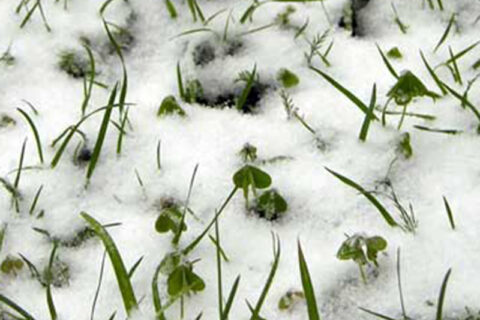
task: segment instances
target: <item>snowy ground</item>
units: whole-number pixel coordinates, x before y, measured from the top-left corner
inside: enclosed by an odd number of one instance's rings
[[[60,145],[50,145],[63,130],[80,120],[84,81],[71,77],[58,66],[59,56],[66,50],[75,50],[86,56],[78,38],[89,37],[97,66],[97,81],[108,84],[108,90],[94,85],[87,113],[105,105],[116,81],[122,82],[122,65],[109,44],[97,1],[68,0],[66,11],[62,1],[45,0],[41,3],[52,32],[45,29],[37,9],[23,28],[18,28],[28,11],[24,7],[16,14],[17,1],[0,1],[0,50],[9,48],[15,60],[12,66],[0,61],[0,113],[14,119],[16,123],[0,127],[0,175],[13,185],[23,140],[28,137],[18,190],[22,196],[17,214],[9,192],[0,192],[0,220],[6,228],[0,259],[27,257],[41,271],[47,265],[53,242],[31,228],[40,228],[61,239],[71,238],[86,225],[79,213],[86,212],[104,224],[119,222],[120,226],[108,228],[128,268],[144,256],[131,280],[139,303],[139,319],[154,319],[151,283],[157,265],[171,249],[172,234],[159,234],[155,229],[160,200],[170,197],[184,203],[195,164],[199,165],[189,205],[199,219],[186,215],[188,229],[181,237],[180,248],[191,242],[205,227],[233,188],[232,175],[245,164],[238,153],[247,142],[257,147],[259,160],[285,155],[288,160],[254,164],[271,175],[273,183],[288,203],[288,211],[277,221],[267,221],[246,210],[241,190],[237,192],[219,219],[222,247],[231,261],[223,264],[224,296],[228,293],[237,274],[242,276],[230,319],[249,319],[251,314],[244,300],[256,303],[273,261],[271,232],[278,234],[281,242],[280,265],[260,316],[266,319],[308,319],[305,301],[300,301],[289,310],[280,312],[277,301],[289,290],[302,290],[297,257],[297,238],[302,242],[323,320],[375,319],[358,308],[363,307],[397,318],[402,318],[397,284],[396,251],[401,248],[401,274],[407,315],[414,319],[434,319],[437,299],[444,274],[452,267],[444,308],[444,319],[466,319],[465,307],[478,311],[480,291],[480,243],[478,239],[480,194],[480,145],[475,114],[450,94],[434,101],[427,97],[416,98],[407,111],[435,116],[435,121],[407,116],[401,130],[397,130],[399,115],[388,115],[385,127],[378,121],[372,122],[366,143],[357,138],[366,115],[317,73],[309,69],[304,53],[309,51],[307,40],[332,28],[320,51],[334,41],[326,66],[317,55],[311,64],[334,78],[368,105],[374,82],[377,86],[377,105],[384,106],[387,93],[396,81],[384,64],[375,44],[385,51],[397,46],[403,55],[401,60],[389,59],[396,71],[411,70],[432,92],[441,93],[421,59],[420,49],[433,67],[449,59],[449,45],[456,54],[479,40],[480,1],[473,0],[444,0],[444,11],[430,9],[427,1],[415,0],[393,1],[401,21],[409,27],[404,35],[396,24],[390,1],[372,0],[357,16],[363,35],[354,37],[338,24],[347,1],[326,0],[324,4],[333,24],[331,28],[320,3],[268,3],[258,8],[251,21],[239,22],[250,1],[197,0],[206,17],[226,8],[206,26],[212,30],[174,37],[185,31],[204,27],[199,20],[195,24],[184,0],[175,4],[179,16],[172,20],[163,1],[113,1],[104,12],[105,19],[128,29],[135,39],[129,48],[123,50],[128,76],[129,121],[121,155],[116,154],[118,131],[111,123],[94,173],[86,189],[87,164],[74,164],[74,153],[81,136],[75,134],[55,169],[49,166]],[[69,267],[68,283],[51,289],[59,319],[89,319],[105,248],[99,240],[91,239],[74,248],[59,246],[56,257]],[[176,68],[179,61],[184,79],[199,79],[207,95],[213,96],[244,85],[234,81],[240,71],[256,68],[261,82],[269,84],[254,113],[245,114],[233,108],[220,109],[182,102],[178,94]],[[388,175],[403,206],[412,206],[419,225],[413,233],[390,227],[369,200],[326,171],[325,166],[372,190]],[[206,290],[185,298],[185,319],[193,319],[202,311],[204,319],[218,318],[216,248],[207,237],[189,256],[190,260],[201,259],[193,268],[205,281]],[[0,293],[16,302],[37,319],[49,319],[45,288],[24,268],[0,274]],[[338,260],[336,254],[346,235],[357,233],[383,236],[388,242],[388,248],[378,256],[379,269],[370,267],[365,285],[354,262]],[[113,269],[108,258],[94,318],[107,319],[116,310],[118,319],[126,316]],[[437,76],[462,95],[479,70],[471,67],[480,57],[477,46],[456,60],[464,84],[455,83],[447,67],[436,68]],[[303,119],[316,131],[316,138],[294,117],[288,119],[275,75],[282,68],[288,68],[300,78],[300,85],[287,90]],[[162,99],[174,94],[188,116],[156,117]],[[81,124],[88,148],[93,149],[103,116],[101,112]],[[208,42],[216,49],[214,60],[197,66],[192,57],[198,44]],[[40,164],[33,133],[16,107],[27,111],[37,127],[43,147],[45,162]],[[286,27],[275,26],[247,34],[242,33],[271,23],[290,4],[296,9]],[[398,146],[404,132],[409,132],[414,155],[407,159],[399,154]],[[473,83],[468,94],[469,102],[480,107],[480,82]],[[456,135],[418,130],[414,125],[463,131]],[[449,201],[457,227],[453,231],[449,223],[442,196]],[[444,43],[433,52],[455,11],[455,21]],[[399,219],[398,211],[387,197],[378,197],[395,219]],[[159,289],[163,303],[168,301],[165,275],[159,277]],[[168,319],[179,318],[179,300],[165,312]],[[234,39],[243,45],[231,55],[223,53]],[[39,186],[44,185],[33,214],[28,213]],[[157,140],[161,139],[161,171],[156,167]],[[309,25],[297,39],[296,33],[308,18]],[[227,41],[223,41],[225,22],[230,17]],[[32,103],[39,112],[36,116],[23,99]],[[392,101],[388,110],[402,111]],[[113,109],[112,119],[118,121],[118,109]]]

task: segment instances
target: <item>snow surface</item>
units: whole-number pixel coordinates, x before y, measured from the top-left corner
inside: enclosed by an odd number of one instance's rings
[[[91,184],[85,189],[85,167],[73,165],[72,157],[77,140],[68,147],[58,167],[51,169],[48,164],[57,150],[49,145],[55,137],[79,118],[82,99],[82,80],[71,78],[57,67],[59,53],[68,48],[82,50],[78,37],[85,35],[102,42],[107,40],[99,12],[100,1],[68,0],[68,10],[51,0],[41,2],[53,32],[47,33],[37,11],[23,29],[18,28],[25,13],[15,15],[16,1],[0,1],[0,49],[10,48],[17,61],[13,66],[0,66],[0,111],[16,119],[17,125],[0,129],[1,175],[13,182],[23,139],[28,136],[25,166],[39,165],[32,133],[16,107],[28,108],[21,99],[32,102],[40,113],[34,117],[44,148],[46,162],[40,169],[23,170],[19,188],[23,198],[19,215],[12,208],[8,192],[0,192],[0,218],[8,227],[0,259],[21,253],[42,269],[46,264],[53,244],[31,227],[44,229],[57,236],[71,236],[85,225],[79,213],[84,210],[103,223],[122,222],[121,226],[109,229],[128,268],[141,256],[145,257],[132,279],[136,296],[142,299],[138,319],[154,319],[150,283],[156,266],[171,248],[171,235],[158,234],[153,227],[159,212],[156,205],[162,197],[185,199],[193,167],[200,164],[190,203],[200,221],[187,217],[188,228],[180,244],[187,244],[200,233],[232,189],[232,175],[243,163],[237,153],[246,142],[257,146],[260,159],[284,155],[294,159],[260,166],[272,176],[274,186],[285,196],[290,209],[280,221],[268,222],[246,212],[244,200],[239,191],[220,219],[222,244],[232,262],[224,264],[224,289],[227,293],[236,275],[242,276],[231,319],[247,319],[250,315],[245,299],[254,304],[268,275],[273,257],[271,231],[279,235],[282,246],[280,267],[261,314],[265,319],[308,319],[305,304],[301,302],[288,311],[278,311],[277,302],[289,289],[301,290],[297,256],[297,238],[302,242],[323,320],[373,319],[357,307],[364,307],[398,318],[401,314],[396,275],[396,250],[401,247],[403,288],[408,315],[416,319],[433,319],[436,307],[426,305],[427,300],[435,302],[446,270],[452,268],[444,314],[451,317],[468,307],[477,309],[480,293],[480,244],[478,240],[480,193],[480,141],[476,132],[477,119],[450,95],[435,102],[421,97],[409,106],[409,111],[437,116],[435,122],[407,117],[401,132],[396,130],[398,117],[388,116],[386,128],[378,122],[372,123],[366,144],[357,139],[365,115],[307,65],[303,54],[309,47],[303,38],[294,39],[295,32],[274,27],[242,37],[243,47],[236,55],[219,57],[203,67],[193,65],[192,49],[204,40],[216,41],[213,34],[202,32],[172,39],[181,32],[202,26],[193,23],[186,4],[178,3],[179,18],[170,20],[163,1],[114,1],[105,12],[108,20],[123,25],[131,10],[138,16],[132,27],[135,43],[125,56],[129,79],[127,101],[132,103],[129,116],[133,129],[128,131],[121,157],[115,155],[117,132],[111,125]],[[410,69],[433,91],[438,91],[419,55],[420,48],[433,66],[449,58],[449,44],[456,53],[479,39],[480,23],[473,23],[480,14],[479,0],[444,0],[445,11],[430,10],[419,0],[394,1],[401,20],[409,26],[407,35],[402,34],[395,23],[390,1],[373,0],[361,13],[366,35],[352,38],[347,31],[335,26],[328,39],[334,40],[329,69],[316,57],[315,64],[367,102],[374,82],[378,85],[378,104],[384,105],[387,92],[395,83],[378,54],[376,42],[385,50],[398,45],[405,58],[391,62],[398,71]],[[157,109],[164,96],[177,93],[175,68],[178,60],[186,77],[199,77],[208,93],[219,93],[228,88],[240,71],[257,67],[261,80],[273,83],[278,69],[287,67],[300,77],[300,85],[289,92],[300,113],[328,146],[320,151],[313,136],[294,119],[287,119],[278,91],[268,90],[256,114],[242,114],[234,109],[215,109],[181,103],[189,117],[156,118]],[[70,285],[52,290],[60,319],[89,319],[104,248],[100,241],[90,240],[77,248],[59,248],[59,257],[70,266]],[[326,172],[325,166],[343,174],[371,190],[386,174],[402,132],[409,131],[414,157],[396,161],[389,176],[402,203],[413,206],[419,223],[415,235],[388,226],[368,200]],[[346,235],[360,232],[384,237],[389,243],[385,254],[380,254],[378,276],[370,276],[366,285],[362,283],[355,263],[337,260],[336,252]],[[204,320],[218,317],[215,248],[207,238],[190,256],[201,259],[194,268],[206,281],[206,290],[186,299],[186,319],[192,319],[202,311]],[[198,1],[207,16],[221,9],[228,8],[209,25],[221,35],[230,8],[235,21],[230,24],[229,37],[270,23],[288,4],[271,2],[256,11],[253,22],[243,25],[238,22],[249,1]],[[0,275],[0,292],[40,319],[49,318],[44,288],[25,269],[16,276]],[[114,273],[108,260],[95,314],[96,319],[106,319],[116,310],[118,319],[125,316]],[[308,16],[307,37],[330,28],[319,3],[297,4],[291,22],[300,26]],[[111,86],[121,79],[121,66],[117,55],[98,57],[99,80]],[[476,76],[471,66],[480,56],[478,47],[457,61],[465,81]],[[444,31],[452,12],[457,12],[458,26],[436,53],[432,51]],[[81,128],[93,148],[102,116],[90,118]],[[44,186],[37,208],[46,210],[42,220],[28,215],[29,205],[40,185]],[[105,105],[110,92],[95,86],[89,110]],[[325,5],[336,25],[346,1],[325,1]],[[465,131],[459,135],[424,132],[413,128],[413,124]],[[449,198],[458,229],[451,231],[441,196]],[[438,75],[461,93],[465,87],[455,86],[447,69],[439,68]],[[469,93],[470,102],[479,105],[480,84],[476,82]],[[162,142],[162,170],[156,169],[156,146],[159,138]],[[167,310],[168,319],[178,318],[179,303]],[[166,302],[165,278],[161,278],[159,287]],[[383,200],[390,212],[397,213],[390,201]],[[138,185],[135,169],[143,180],[144,190]]]

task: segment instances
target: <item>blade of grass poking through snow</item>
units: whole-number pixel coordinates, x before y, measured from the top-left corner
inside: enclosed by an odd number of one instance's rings
[[[17,109],[22,115],[26,120],[30,127],[33,133],[36,143],[38,155],[41,163],[43,164],[44,160],[43,155],[41,141],[36,127],[33,121],[29,115],[22,109],[21,108],[17,108]]]
[[[360,310],[376,317],[381,319],[388,320],[398,320],[381,314],[367,309],[365,308],[359,307]]]
[[[446,292],[448,282],[452,269],[449,269],[445,275],[441,286],[437,303],[437,309],[436,316],[435,320],[443,320],[443,308]]]
[[[373,120],[377,120],[378,119],[374,114],[370,112],[368,107],[358,98],[351,92],[344,87],[339,83],[328,75],[320,70],[314,67],[310,67],[310,69],[314,71],[320,75],[326,80],[334,87],[343,94],[351,101],[363,112],[367,115]]]
[[[435,73],[434,69],[429,65],[422,51],[420,49],[420,54],[423,61],[430,75],[435,82],[438,87],[441,91],[443,95],[446,95],[447,93],[446,89],[444,87],[442,82]]]
[[[99,276],[97,286],[95,292],[94,298],[93,300],[91,309],[90,320],[94,320],[94,318],[95,310],[98,299],[98,298],[100,291],[103,278],[105,262],[106,258],[106,253],[107,255],[106,249],[103,254],[101,264]]]
[[[107,109],[106,109],[100,128],[94,148],[91,157],[87,171],[87,181],[89,181],[92,176],[97,164],[103,144],[106,134],[114,102],[116,95],[118,82],[114,87],[110,96]]]
[[[359,139],[362,141],[366,141],[367,136],[370,125],[371,120],[369,116],[367,115],[366,115],[360,132]],[[372,91],[371,100],[370,98],[369,112],[373,114],[376,102],[376,84],[374,84]]]
[[[171,18],[174,19],[178,17],[177,11],[173,3],[169,0],[165,0],[165,4],[168,12]]]
[[[452,63],[453,60],[458,60],[466,54],[475,48],[480,42],[480,41],[477,41],[463,50],[456,54],[452,57],[440,65],[447,65],[451,63]]]
[[[155,320],[166,320],[165,316],[162,310],[163,310],[161,302],[160,295],[158,289],[158,276],[160,272],[161,268],[161,264],[159,264],[156,269],[153,277],[151,287],[152,285],[152,295],[153,303],[155,311]]]
[[[88,45],[84,45],[84,47],[87,52],[88,58],[89,56],[90,68],[88,86],[86,82],[86,76],[84,79],[84,99],[83,99],[81,108],[82,116],[84,116],[90,99],[93,88],[93,85],[95,81],[95,73],[96,75],[95,66],[95,60],[92,52],[89,46]]]
[[[138,306],[131,282],[120,254],[113,240],[103,226],[96,220],[85,212],[82,212],[81,215],[86,221],[95,233],[102,241],[106,249],[114,270],[122,297],[125,309],[127,314],[130,315]]]
[[[30,320],[35,320],[35,318],[13,301],[8,298],[0,293],[0,303],[2,303],[6,305],[17,312],[19,314],[25,319]]]
[[[453,129],[448,129],[430,128],[425,126],[419,125],[414,125],[413,127],[416,129],[429,132],[438,133],[449,134],[454,135],[462,133],[464,131]]]
[[[218,218],[215,222],[215,228],[216,250],[216,257],[217,275],[218,297],[218,303],[219,319],[222,319],[223,311],[223,288],[222,290],[223,285],[222,280],[222,269],[221,265],[222,263],[221,259],[220,244],[220,237],[219,233]]]
[[[195,179],[199,164],[196,164],[193,171],[190,182],[186,200],[183,209],[181,220],[179,225],[182,226],[184,225],[187,211],[188,209],[189,202]],[[175,246],[179,243],[182,234],[183,228],[179,226],[178,230],[173,239],[172,242]]]
[[[159,139],[157,144],[156,155],[157,169],[160,170],[161,170],[161,140]]]
[[[117,140],[117,155],[120,155],[122,150],[123,138],[126,134],[125,127],[128,120],[128,116],[129,108],[127,107],[123,115],[123,118],[120,125],[119,132],[120,130]]]
[[[250,72],[247,80],[246,85],[237,101],[236,106],[237,110],[242,110],[247,100],[249,94],[255,81],[256,73],[256,63],[253,68],[252,72]]]
[[[43,185],[41,185],[36,193],[30,208],[29,213],[31,216],[34,213],[36,206],[37,203],[40,195],[43,189]]]
[[[444,195],[443,198],[444,204],[447,214],[452,230],[455,230],[455,224],[453,214],[451,208],[447,199]]]
[[[303,290],[305,297],[307,305],[309,320],[320,320],[320,317],[318,309],[315,295],[313,286],[306,261],[301,246],[300,241],[298,241],[298,254],[300,274],[302,283]]]
[[[26,147],[27,139],[25,139],[22,145],[18,167],[16,176],[13,186],[15,190],[18,190],[19,182],[20,182],[21,174],[23,168],[23,164],[25,152]]]
[[[403,319],[409,319],[407,316],[405,306],[403,294],[401,278],[401,270],[400,266],[401,262],[400,257],[400,248],[398,248],[397,251],[397,266],[396,264],[397,270],[397,280],[399,292],[400,301]]]
[[[51,320],[55,320],[58,318],[56,309],[54,303],[51,291],[51,283],[52,279],[51,279],[53,271],[52,272],[52,267],[53,265],[58,244],[55,240],[54,243],[52,251],[50,257],[47,272],[48,276],[49,274],[49,279],[47,283],[46,293],[47,299],[47,303],[51,319]]]
[[[452,62],[452,68],[451,68],[453,76],[455,80],[455,82],[457,82],[461,85],[463,85],[461,74],[458,67],[457,61],[454,57],[454,55],[451,47],[449,45],[449,52]]]
[[[229,313],[233,304],[240,280],[240,276],[237,276],[237,278],[235,280],[231,290],[228,298],[225,304],[225,308],[224,308],[222,316],[220,319],[221,320],[227,320],[229,315]]]
[[[474,114],[476,117],[479,122],[480,120],[480,113],[474,105],[465,97],[459,93],[454,90],[450,87],[444,83],[441,84],[456,98],[464,105],[470,109]]]
[[[399,78],[398,74],[393,67],[386,56],[385,56],[383,52],[378,44],[376,44],[377,49],[381,56],[383,61],[386,66],[388,70],[392,75],[394,77],[397,79]]]
[[[0,253],[1,251],[2,250],[4,241],[7,228],[7,224],[2,224],[0,227]]]
[[[184,255],[188,255],[200,242],[210,229],[226,207],[237,191],[239,187],[234,187],[229,195],[213,218],[201,234],[196,238],[186,247],[182,250],[182,254]]]
[[[454,13],[453,13],[448,23],[447,27],[444,32],[442,36],[437,44],[434,49],[434,52],[436,52],[440,46],[444,43],[447,38],[452,27],[455,21],[456,14]]]
[[[261,293],[258,299],[255,307],[252,311],[252,315],[250,320],[260,320],[260,311],[266,298],[273,281],[279,264],[281,251],[280,241],[277,235],[272,234],[273,248],[274,260],[270,271],[265,284]]]
[[[132,278],[135,272],[143,260],[144,256],[143,256],[139,258],[130,269],[128,272],[128,275],[130,279]]]
[[[377,209],[387,223],[389,225],[393,227],[399,226],[397,223],[385,208],[371,193],[367,191],[357,183],[342,175],[326,167],[325,168],[326,170],[337,178],[344,183],[349,186],[357,190],[369,200]]]
[[[185,91],[184,89],[182,76],[180,64],[181,63],[177,62],[176,72],[177,76],[177,84],[179,92],[179,94],[182,100],[185,101]]]

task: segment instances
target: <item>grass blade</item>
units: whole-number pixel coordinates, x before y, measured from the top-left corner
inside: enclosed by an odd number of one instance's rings
[[[43,155],[41,141],[36,127],[33,121],[29,115],[23,110],[21,108],[17,108],[17,109],[22,115],[24,117],[31,128],[32,131],[36,142],[38,155],[41,163],[43,164],[44,160]]]
[[[40,195],[43,189],[43,185],[41,185],[38,190],[31,205],[29,212],[30,215],[32,215],[35,210],[36,206],[37,203]]]
[[[480,113],[474,105],[464,96],[454,90],[450,87],[444,83],[442,83],[445,88],[456,98],[464,105],[470,109],[473,112],[477,119],[478,120],[480,121]]]
[[[5,296],[0,293],[0,303],[2,303],[14,310],[26,319],[29,320],[35,320],[33,316],[32,316],[26,311],[17,304]]]
[[[171,18],[173,19],[177,18],[178,15],[175,7],[173,3],[169,0],[165,0],[165,4]]]
[[[90,320],[94,320],[94,315],[97,302],[100,291],[103,278],[105,262],[106,258],[106,251],[104,251],[102,258],[98,282],[95,293],[94,298],[92,304],[91,311]]]
[[[396,319],[383,315],[361,307],[359,307],[360,310],[365,312],[378,318],[386,320],[396,320]]]
[[[49,280],[47,284],[46,295],[47,299],[47,303],[51,319],[51,320],[55,320],[58,318],[56,309],[54,303],[51,291],[51,280]],[[58,245],[58,244],[55,240],[54,244],[50,257],[47,271],[48,270],[47,274],[51,277],[52,277],[52,268],[55,257],[56,252]]]
[[[453,13],[450,19],[446,29],[443,34],[436,46],[435,45],[434,51],[435,53],[438,49],[444,42],[448,36],[452,26],[453,26],[453,22],[454,24],[456,14],[454,13]]]
[[[109,99],[108,106],[105,111],[104,117],[102,121],[95,145],[92,153],[87,172],[87,180],[89,180],[93,174],[95,168],[98,161],[103,144],[106,134],[111,114],[116,95],[118,82],[113,89]]]
[[[177,76],[177,82],[180,98],[185,101],[185,91],[184,89],[182,76],[180,64],[178,61],[177,64],[176,70]]]
[[[435,73],[434,69],[429,65],[422,51],[420,49],[420,54],[423,61],[430,75],[438,87],[441,91],[443,95],[446,95],[447,93],[446,89],[444,88],[443,83],[438,77]]]
[[[223,313],[223,291],[222,286],[223,288],[222,277],[221,257],[220,244],[220,235],[219,233],[218,218],[215,222],[215,228],[216,250],[216,255],[217,275],[218,297],[218,299],[219,319],[222,319]]]
[[[358,98],[351,92],[335,80],[325,73],[320,70],[315,68],[316,67],[310,67],[310,70],[311,69],[320,75],[332,85],[339,91],[343,94],[351,101],[363,112],[367,115],[373,120],[377,120],[378,119],[374,114],[370,112],[367,106]]]
[[[13,184],[14,189],[18,190],[21,174],[23,168],[23,164],[26,146],[27,139],[25,139],[22,145],[18,168],[16,177],[14,181],[14,186]]]
[[[349,186],[357,190],[369,200],[377,209],[387,223],[389,225],[393,227],[399,226],[397,223],[381,203],[369,192],[355,182],[344,176],[326,167],[325,168],[326,170],[337,178],[344,183]]]
[[[446,197],[444,196],[443,195],[443,199],[445,207],[452,230],[455,230],[455,224],[453,214],[448,201]]]
[[[449,52],[452,62],[452,71],[455,81],[459,83],[460,85],[464,85],[463,84],[460,71],[459,70],[456,58],[455,58],[452,50],[450,46],[449,47]]]
[[[309,320],[320,320],[320,317],[318,309],[315,295],[313,285],[311,279],[306,261],[302,250],[300,242],[298,242],[298,252],[299,266],[302,284],[303,290],[305,297],[307,305]]]
[[[383,52],[378,44],[376,44],[376,46],[381,56],[384,63],[389,71],[392,75],[394,77],[397,79],[399,78],[398,74],[393,67],[386,56],[385,56]]]
[[[160,264],[156,269],[156,270],[153,277],[151,287],[152,285],[152,293],[153,303],[155,310],[155,320],[166,320],[165,316],[162,310],[162,306],[160,297],[158,289],[158,276],[161,268]]]
[[[260,311],[267,296],[269,290],[273,282],[273,280],[277,270],[280,258],[281,251],[280,242],[278,236],[273,235],[273,246],[274,260],[269,274],[266,282],[260,295],[255,307],[252,311],[252,315],[250,320],[260,320]]]
[[[144,256],[143,256],[139,258],[130,269],[128,273],[128,277],[131,279],[142,261],[143,261]]]
[[[359,139],[362,141],[366,141],[367,136],[371,121],[369,116],[367,115],[366,115],[360,132]],[[376,84],[374,84],[370,101],[369,109],[369,113],[373,114],[376,102]]]
[[[247,100],[248,96],[249,95],[255,80],[256,74],[256,65],[254,65],[254,67],[251,73],[250,73],[245,87],[237,101],[236,106],[237,110],[243,110],[243,108]]]
[[[157,169],[160,170],[161,170],[161,141],[159,138],[157,145],[156,159],[157,165]]]
[[[85,212],[82,212],[81,215],[93,230],[98,237],[102,240],[111,262],[114,270],[122,297],[125,309],[127,314],[130,315],[138,306],[131,282],[120,254],[113,240],[103,226],[96,220]]]
[[[448,282],[452,269],[449,269],[445,275],[443,280],[438,299],[437,304],[436,320],[443,320],[443,308],[446,291]]]
[[[233,304],[234,300],[238,287],[240,280],[240,276],[237,276],[237,277],[235,280],[231,290],[228,298],[225,305],[221,319],[222,320],[227,320],[228,318],[229,313]]]

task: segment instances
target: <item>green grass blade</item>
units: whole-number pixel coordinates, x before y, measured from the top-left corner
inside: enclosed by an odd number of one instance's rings
[[[122,150],[123,138],[126,134],[125,127],[128,120],[128,114],[129,110],[128,107],[127,107],[123,116],[123,118],[120,125],[119,132],[120,130],[117,140],[117,155],[120,155]]]
[[[185,91],[184,89],[182,76],[180,64],[181,63],[177,62],[176,72],[177,76],[177,84],[179,92],[181,99],[185,101]]]
[[[90,320],[94,320],[95,318],[94,319],[95,310],[99,295],[103,279],[104,269],[106,257],[106,249],[103,254],[100,269],[99,278],[98,276],[98,281],[94,297],[92,304],[90,316]]]
[[[367,191],[357,183],[342,175],[326,167],[325,168],[326,170],[337,178],[344,183],[349,186],[357,190],[369,200],[377,209],[389,226],[395,227],[399,225],[397,223],[385,208],[371,193]]]
[[[306,261],[301,246],[300,242],[298,242],[298,254],[300,274],[302,283],[303,290],[305,297],[307,305],[309,320],[321,320],[319,313],[313,286]]]
[[[39,1],[36,1],[36,2],[28,12],[27,14],[22,21],[20,25],[20,28],[23,28],[29,20],[31,17],[36,8],[39,6]]]
[[[437,86],[441,91],[443,95],[446,95],[447,93],[446,89],[444,88],[443,83],[438,77],[435,73],[434,69],[430,66],[424,55],[422,51],[420,49],[420,54],[423,61],[430,75],[436,84]]]
[[[51,291],[51,279],[47,284],[46,294],[47,300],[47,304],[49,311],[51,319],[51,320],[55,320],[58,318],[56,309],[54,304],[53,297]],[[58,244],[59,243],[55,242],[50,256],[48,267],[48,273],[51,278],[52,272],[52,268]]]
[[[2,224],[0,228],[0,253],[1,251],[2,250],[4,241],[7,228],[7,224]]]
[[[85,114],[91,95],[93,89],[93,85],[95,81],[96,70],[95,69],[95,60],[92,52],[89,46],[88,45],[84,45],[84,47],[87,52],[88,58],[89,56],[90,66],[90,73],[89,78],[88,87],[86,87],[84,94],[84,99],[83,99],[81,108],[82,116]]]
[[[40,195],[43,189],[43,185],[41,185],[36,193],[31,205],[29,212],[30,216],[31,215],[34,213],[36,206],[37,203]]]
[[[219,319],[222,319],[223,313],[223,291],[222,270],[222,266],[220,246],[220,236],[218,222],[218,218],[215,222],[215,228],[216,250],[216,257],[217,275],[218,297],[218,303]]]
[[[17,304],[5,296],[0,293],[0,303],[2,303],[6,305],[28,320],[35,320],[35,318]]]
[[[100,154],[106,134],[110,118],[112,112],[113,104],[115,100],[117,89],[118,84],[116,84],[112,91],[109,99],[108,106],[105,112],[100,128],[94,148],[92,154],[89,164],[86,177],[89,181],[92,176],[99,158]]]
[[[457,82],[461,85],[463,85],[461,74],[458,67],[457,60],[454,56],[453,52],[450,46],[449,47],[449,53],[452,61],[453,71],[454,77]]]
[[[226,207],[237,191],[239,187],[234,187],[231,192],[218,211],[212,220],[207,226],[202,233],[189,244],[186,248],[182,250],[182,254],[184,255],[188,255],[200,242],[210,229]]]
[[[161,170],[161,140],[159,139],[157,144],[156,155],[157,169],[160,170]]]
[[[382,58],[382,59],[388,70],[392,75],[394,77],[397,79],[399,78],[398,74],[393,67],[386,56],[385,55],[378,44],[376,44],[376,46]]]
[[[128,277],[131,279],[142,261],[143,261],[144,256],[143,256],[139,258],[130,269],[128,272]]]
[[[29,115],[23,110],[21,108],[17,108],[17,109],[22,115],[26,120],[30,127],[33,133],[36,143],[38,155],[41,163],[43,164],[44,160],[43,155],[41,141],[36,127],[33,121]]]
[[[86,221],[95,233],[102,241],[106,249],[114,270],[122,297],[125,309],[127,314],[130,315],[132,311],[138,308],[138,306],[131,282],[120,254],[113,240],[103,226],[96,220],[85,212],[82,212],[81,215]]]
[[[366,141],[367,136],[370,125],[371,120],[369,116],[367,115],[366,115],[360,132],[359,139],[362,141]],[[374,84],[370,101],[369,109],[369,113],[373,114],[376,102],[376,84]]]
[[[270,271],[265,284],[254,309],[252,311],[252,315],[250,320],[259,320],[260,316],[260,311],[264,303],[267,296],[269,290],[273,282],[279,263],[281,251],[280,242],[279,238],[277,236],[273,236],[273,246],[274,260]]]
[[[19,182],[20,182],[21,174],[23,168],[23,164],[25,152],[26,147],[27,139],[25,139],[22,145],[22,147],[20,155],[19,164],[18,166],[16,178],[15,178],[13,186],[15,190],[18,190]]]
[[[228,298],[225,305],[222,316],[220,320],[227,320],[232,306],[235,299],[235,297],[239,284],[240,280],[240,276],[237,276],[237,278],[235,280],[231,290]]]
[[[457,92],[453,89],[444,83],[443,82],[443,86],[456,98],[464,105],[466,106],[473,112],[477,119],[478,120],[480,121],[480,113],[474,105],[465,97],[461,94]]]
[[[254,65],[254,67],[252,71],[249,75],[246,85],[237,101],[236,106],[237,110],[242,110],[247,100],[249,94],[255,81],[256,73],[256,65]]]
[[[173,19],[177,18],[177,15],[178,17],[177,11],[174,5],[171,0],[165,0],[165,4],[168,12],[169,12],[170,17]]]
[[[378,318],[386,320],[396,320],[396,319],[386,316],[376,312],[374,312],[370,310],[360,307],[359,308],[360,310],[365,312]]]
[[[155,272],[153,277],[151,287],[152,285],[152,293],[153,303],[155,311],[156,317],[155,315],[155,320],[166,320],[165,316],[162,310],[164,310],[163,309],[158,288],[158,276],[160,272],[161,266],[162,265],[158,265]]]
[[[452,269],[449,269],[445,275],[442,284],[439,294],[437,305],[436,320],[443,320],[443,308],[446,292],[448,282]]]
[[[442,45],[447,38],[455,20],[456,13],[453,13],[450,19],[446,29],[444,32],[442,36],[437,44],[434,49],[434,52],[436,52],[441,45]]]
[[[318,69],[314,67],[310,67],[310,69],[311,69],[320,75],[339,91],[343,94],[351,101],[363,112],[367,115],[373,120],[377,120],[378,119],[373,113],[369,112],[369,110],[367,106],[358,98],[351,92],[335,80],[325,73]]]
[[[457,60],[459,59],[472,50],[480,43],[480,41],[477,41],[463,50],[456,54],[448,60],[447,61],[443,63],[443,65],[447,65],[453,62],[453,60]]]
[[[448,201],[446,197],[444,195],[443,198],[444,204],[447,214],[452,230],[455,230],[455,224],[453,214]]]

